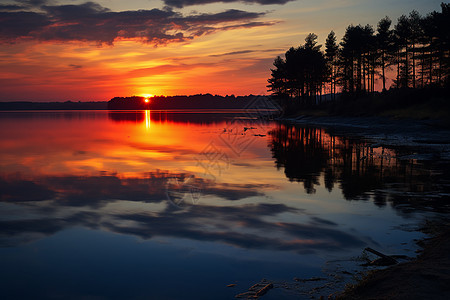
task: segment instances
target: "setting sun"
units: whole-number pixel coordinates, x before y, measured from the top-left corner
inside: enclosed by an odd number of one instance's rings
[[[150,98],[154,97],[154,95],[152,94],[142,94],[142,97],[144,97],[144,101],[145,103],[149,103],[150,102]]]

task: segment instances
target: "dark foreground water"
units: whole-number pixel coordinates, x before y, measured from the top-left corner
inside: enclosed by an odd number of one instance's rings
[[[414,149],[391,148],[353,137],[333,135],[325,129],[305,126],[292,126],[253,119],[255,115],[219,112],[157,112],[55,111],[51,112],[0,112],[0,299],[231,299],[265,278],[276,286],[263,299],[308,299],[314,287],[314,295],[329,295],[364,270],[359,259],[365,247],[371,247],[388,254],[415,255],[415,240],[423,236],[415,230],[424,220],[448,212],[449,178],[448,164],[437,157],[424,161],[414,160]],[[320,278],[316,282],[302,280]]]

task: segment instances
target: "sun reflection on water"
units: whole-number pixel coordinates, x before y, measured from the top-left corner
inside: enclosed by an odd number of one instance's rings
[[[151,126],[151,115],[150,110],[145,110],[145,126],[147,130],[149,130]]]

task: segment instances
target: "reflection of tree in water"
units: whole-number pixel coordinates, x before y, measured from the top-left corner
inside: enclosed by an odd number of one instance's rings
[[[326,189],[331,192],[337,183],[345,198],[349,200],[367,199],[372,195],[375,205],[384,206],[388,200],[395,205],[410,203],[416,198],[428,195],[434,198],[439,190],[434,181],[432,167],[412,159],[403,160],[397,159],[395,151],[390,149],[371,145],[361,140],[335,136],[328,133],[323,129],[285,125],[280,125],[270,132],[271,140],[270,147],[278,169],[283,168],[289,181],[302,182],[307,193],[314,193],[322,177]]]
[[[315,193],[314,186],[319,184],[318,179],[322,171],[327,166],[328,154],[321,144],[322,137],[321,136],[322,132],[311,128],[299,128],[293,127],[281,126],[276,130],[269,133],[272,137],[272,150],[273,156],[276,160],[277,168],[284,167],[286,175],[290,181],[303,182],[305,189],[308,193]]]

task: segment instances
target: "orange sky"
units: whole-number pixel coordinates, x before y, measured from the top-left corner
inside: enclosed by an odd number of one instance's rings
[[[161,95],[172,95],[206,93],[225,95],[267,94],[266,84],[274,58],[283,54],[290,46],[298,46],[309,32],[318,33],[321,44],[330,30],[335,30],[339,40],[348,24],[375,24],[387,14],[395,21],[398,16],[416,9],[423,14],[439,9],[440,0],[382,0],[378,1],[360,0],[316,1],[260,0],[249,0],[217,2],[213,0],[132,0],[128,1],[104,0],[87,3],[83,1],[5,0],[0,5],[0,97],[0,101],[15,101],[19,100],[36,101],[105,101],[115,96],[124,96],[150,94]]]

